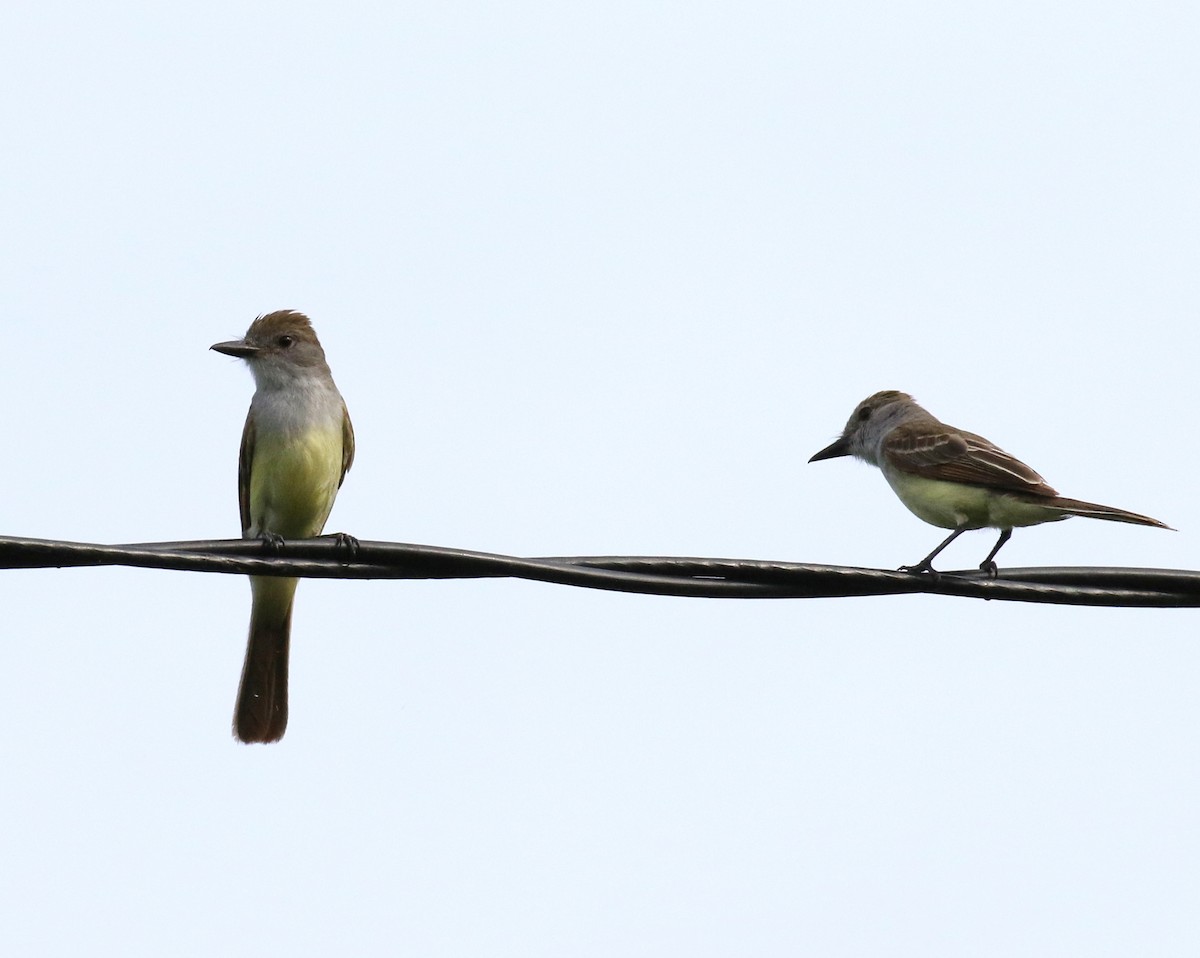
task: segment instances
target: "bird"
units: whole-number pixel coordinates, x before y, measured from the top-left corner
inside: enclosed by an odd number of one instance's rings
[[[1171,529],[1157,519],[1117,508],[1060,496],[1037,472],[980,435],[946,425],[918,404],[909,394],[894,389],[877,392],[857,405],[838,439],[812,456],[808,462],[851,456],[878,467],[900,500],[914,515],[935,526],[954,531],[917,564],[901,567],[901,571],[936,574],[931,562],[964,531],[986,528],[1000,529],[999,538],[978,569],[994,578],[998,573],[995,557],[1016,528],[1080,516]]]
[[[238,471],[238,496],[243,539],[262,539],[274,549],[282,539],[307,539],[321,534],[342,483],[355,458],[354,431],[345,403],[335,384],[323,350],[307,315],[293,310],[280,310],[256,317],[242,339],[214,344],[210,349],[245,360],[257,384],[242,434]],[[273,743],[283,737],[288,722],[288,665],[292,608],[297,578],[251,575],[252,606],[247,646],[233,721],[234,737],[243,742]]]

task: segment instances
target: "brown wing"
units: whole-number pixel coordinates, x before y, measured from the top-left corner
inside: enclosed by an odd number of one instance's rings
[[[238,474],[238,486],[239,506],[243,538],[248,534],[251,525],[250,508],[250,475],[255,446],[256,432],[252,415],[248,413],[244,429],[240,448]]]
[[[344,479],[346,474],[352,466],[355,452],[355,440],[353,427],[344,400],[342,404],[343,420],[342,424],[343,434],[343,445],[342,468],[339,480],[339,488]]]
[[[1056,491],[1034,470],[981,436],[940,424],[916,423],[896,427],[883,444],[883,452],[891,464],[900,471],[928,478],[974,484],[1002,490],[1045,496],[1057,496]]]

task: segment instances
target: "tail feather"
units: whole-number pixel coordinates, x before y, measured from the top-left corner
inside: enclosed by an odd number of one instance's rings
[[[1156,527],[1175,531],[1171,527],[1160,521],[1147,516],[1114,507],[1057,496],[1039,501],[1043,504],[1077,515],[1093,518]]]
[[[278,741],[285,733],[288,716],[288,665],[291,615],[294,594],[298,580],[279,577],[251,577],[253,600],[247,649],[236,704],[233,727],[235,737],[245,743]]]

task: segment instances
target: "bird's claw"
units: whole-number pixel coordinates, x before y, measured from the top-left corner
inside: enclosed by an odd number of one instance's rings
[[[339,552],[343,553],[343,561],[352,561],[356,559],[360,550],[360,544],[358,539],[346,533],[339,532],[330,534],[335,541],[335,547]]]
[[[264,550],[274,555],[278,555],[282,553],[284,549],[285,541],[284,537],[272,532],[265,532],[260,535],[260,539],[264,546]]]

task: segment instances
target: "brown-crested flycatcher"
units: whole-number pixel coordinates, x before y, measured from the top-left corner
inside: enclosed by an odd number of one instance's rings
[[[849,455],[879,467],[893,490],[908,509],[925,522],[954,532],[917,565],[900,567],[906,571],[933,573],[932,560],[964,531],[986,528],[1000,529],[1000,537],[979,568],[994,577],[997,573],[994,557],[1011,536],[1013,528],[1060,520],[1076,515],[1163,528],[1171,528],[1150,517],[1107,506],[1061,497],[1038,473],[981,436],[943,424],[902,391],[890,390],[876,393],[860,403],[850,417],[840,438],[811,457],[810,462]]]
[[[346,406],[334,382],[325,355],[307,316],[285,309],[260,316],[251,325],[243,339],[212,345],[213,350],[246,360],[257,384],[244,428],[239,459],[239,503],[243,538],[304,539],[320,535],[354,455],[354,434]],[[283,736],[288,718],[288,659],[291,613],[297,578],[251,576],[252,604],[248,643],[233,723],[234,734],[241,742],[275,742]]]

